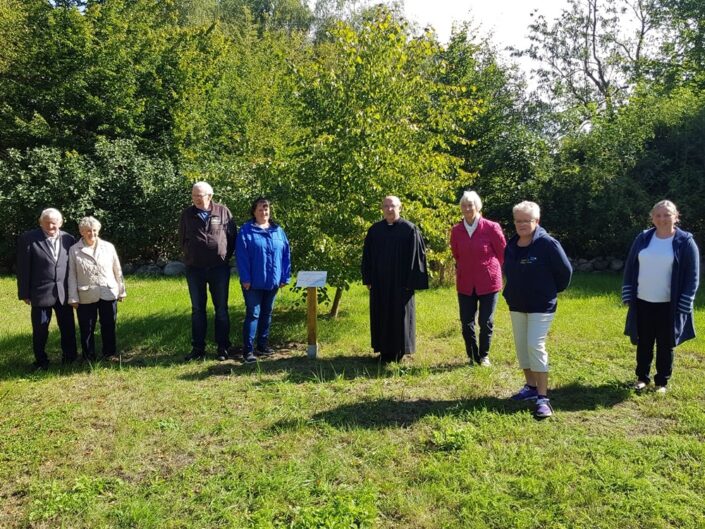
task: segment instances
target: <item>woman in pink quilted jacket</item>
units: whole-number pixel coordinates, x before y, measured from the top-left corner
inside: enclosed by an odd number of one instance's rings
[[[462,332],[470,365],[491,366],[488,356],[493,332],[494,316],[499,291],[502,287],[502,267],[506,240],[498,223],[483,218],[481,214],[482,202],[476,191],[465,191],[460,201],[460,208],[464,219],[452,228],[450,238],[451,251],[456,263],[456,283]],[[480,331],[478,342],[476,330],[476,316]]]

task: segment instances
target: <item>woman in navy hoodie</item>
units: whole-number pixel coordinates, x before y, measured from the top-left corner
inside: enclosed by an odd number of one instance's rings
[[[656,373],[654,379],[658,393],[665,393],[672,371],[674,347],[685,341],[695,337],[693,321],[693,307],[699,280],[699,251],[692,234],[675,227],[680,217],[676,207],[671,201],[663,200],[655,204],[650,213],[654,227],[639,234],[633,243],[625,264],[622,297],[623,302],[629,305],[625,331],[633,344],[637,345],[635,390],[640,391],[647,387],[650,381],[649,373],[653,357],[654,344],[656,344]]]
[[[536,400],[535,417],[542,418],[550,417],[553,413],[547,394],[549,365],[545,341],[556,311],[558,293],[566,289],[570,282],[572,269],[567,257],[559,242],[553,238],[539,225],[540,209],[535,202],[524,201],[514,206],[513,213],[516,234],[509,240],[505,251],[504,268],[506,282],[503,295],[509,307],[518,362],[524,373],[526,384],[510,399],[519,401]]]
[[[256,362],[255,350],[258,356],[266,356],[272,353],[268,345],[269,332],[274,301],[279,288],[287,284],[290,278],[290,250],[288,240],[282,228],[270,218],[270,200],[260,197],[253,202],[251,209],[252,219],[244,224],[238,234],[236,241],[236,260],[246,308],[245,319],[243,325],[243,358],[246,363]]]

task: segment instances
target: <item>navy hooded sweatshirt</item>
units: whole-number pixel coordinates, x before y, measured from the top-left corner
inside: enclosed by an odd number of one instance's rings
[[[557,294],[568,287],[572,274],[572,268],[568,259],[559,242],[548,234],[541,226],[536,226],[530,246],[520,248],[517,244],[519,239],[518,235],[513,236],[506,246],[503,270],[506,277],[506,282],[503,295],[509,306],[510,311],[529,313],[554,313],[557,306]]]

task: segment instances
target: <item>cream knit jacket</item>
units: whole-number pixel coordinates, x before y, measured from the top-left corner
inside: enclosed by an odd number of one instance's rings
[[[123,299],[126,295],[125,285],[119,260],[114,247],[111,243],[100,239],[96,241],[95,247],[87,247],[82,239],[69,249],[69,270],[68,283],[69,303],[89,304],[97,302],[101,299],[108,300]]]

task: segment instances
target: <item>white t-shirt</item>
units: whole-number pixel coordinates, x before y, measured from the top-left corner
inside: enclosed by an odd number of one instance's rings
[[[637,295],[638,299],[654,303],[670,302],[672,272],[674,256],[673,249],[673,236],[663,239],[659,238],[654,234],[648,246],[639,252],[639,269]]]

